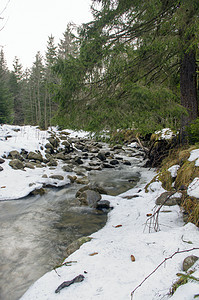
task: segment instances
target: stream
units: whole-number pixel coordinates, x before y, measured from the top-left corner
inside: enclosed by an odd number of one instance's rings
[[[95,232],[104,226],[107,220],[107,214],[98,212],[92,209],[84,207],[75,207],[72,202],[78,189],[82,187],[81,185],[74,184],[61,188],[52,188],[47,190],[47,193],[42,196],[29,196],[20,200],[4,201],[0,201],[0,300],[18,300],[30,286],[33,283],[44,274],[63,261],[66,249],[69,244],[80,237],[89,235]],[[135,186],[140,177],[139,171],[139,167],[134,166],[125,166],[125,167],[112,170],[106,169],[96,172],[90,172],[89,178],[90,182],[96,182],[106,189],[109,195],[117,195]]]

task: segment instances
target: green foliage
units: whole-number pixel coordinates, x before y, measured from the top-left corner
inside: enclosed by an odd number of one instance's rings
[[[173,295],[177,289],[179,287],[189,282],[189,281],[197,283],[199,283],[199,279],[192,275],[191,275],[193,272],[194,271],[187,273],[183,274],[185,273],[177,273],[177,275],[179,278],[172,286],[170,293],[170,295]],[[194,298],[197,298],[198,296],[199,295],[195,295]]]
[[[193,121],[191,125],[190,123],[190,125],[187,129],[188,135],[189,135],[189,139],[190,143],[198,143],[199,141],[199,118],[197,118],[194,122]]]

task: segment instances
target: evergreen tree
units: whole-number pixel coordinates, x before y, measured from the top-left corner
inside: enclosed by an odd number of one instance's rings
[[[11,123],[13,118],[13,99],[8,87],[8,81],[9,75],[3,49],[1,49],[0,54],[0,123]]]

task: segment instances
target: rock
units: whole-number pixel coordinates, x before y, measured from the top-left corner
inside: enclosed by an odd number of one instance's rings
[[[68,166],[69,165],[64,165],[63,167],[62,165],[62,170],[65,172],[72,172],[73,171],[72,167]]]
[[[74,160],[75,163],[81,165],[79,164],[83,164],[83,162],[81,158],[79,157],[75,157]]]
[[[59,145],[59,139],[55,137],[51,137],[47,139],[49,140],[48,141],[52,144],[54,148],[57,148]]]
[[[105,208],[105,210],[110,209],[110,202],[107,200],[101,200],[97,202],[97,204],[96,209],[100,210],[104,210]]]
[[[89,206],[93,208],[96,208],[97,204],[97,202],[101,200],[101,196],[100,193],[93,190],[87,190],[82,193],[81,194],[79,198],[79,199],[81,203],[81,205],[84,205]]]
[[[57,159],[60,159],[64,161],[68,159],[64,154],[63,152],[59,153],[58,153],[54,155]]]
[[[110,161],[111,166],[112,165],[116,165],[119,164],[118,160],[114,159]]]
[[[6,161],[4,159],[0,157],[0,164],[2,164]]]
[[[103,163],[103,167],[106,168],[114,168],[114,166],[108,163]]]
[[[47,163],[47,166],[50,166],[48,167],[53,166],[57,166],[58,165],[57,161],[52,159],[53,160],[49,160],[51,161]]]
[[[183,271],[185,271],[185,273],[188,269],[192,267],[199,258],[197,256],[191,255],[187,257],[186,257],[183,262]]]
[[[19,169],[23,169],[24,167],[23,163],[18,159],[14,159],[10,161],[9,164],[12,168],[16,170]]]
[[[105,152],[99,152],[97,155],[97,156],[101,161],[105,161],[106,159],[106,157]]]
[[[46,151],[44,152],[51,154],[55,153],[54,152],[54,148],[52,144],[51,143],[47,143],[45,146]]]
[[[61,175],[53,175],[49,176],[49,178],[54,179],[60,180],[64,180],[64,177]]]
[[[78,184],[83,184],[84,185],[89,183],[89,179],[85,176],[81,178],[78,178],[74,181]]]
[[[43,174],[42,177],[43,178],[48,178],[47,174]]]
[[[31,151],[30,153],[29,151],[28,158],[30,160],[41,161],[42,162],[43,161],[43,157],[42,157],[41,153],[36,153]]]
[[[12,152],[11,150],[8,156],[10,158],[11,156],[11,159],[18,159],[22,161],[23,159],[23,158],[18,151],[14,150]]]
[[[124,160],[123,163],[125,165],[129,165],[130,167],[131,163],[131,162],[127,160]]]
[[[74,183],[77,178],[77,176],[73,176],[69,175],[66,177],[72,182],[70,183]]]
[[[81,245],[82,245],[87,242],[91,241],[93,239],[90,237],[82,237],[78,239],[71,243],[66,249],[65,258],[66,258],[81,247]]]
[[[39,188],[41,189],[36,189],[31,192],[30,194],[33,195],[41,195],[45,194],[45,189],[43,188]]]
[[[25,163],[24,167],[32,169],[35,169],[35,166],[29,162],[27,163]]]
[[[0,166],[0,172],[3,171],[3,167]]]
[[[155,205],[163,205],[163,202],[165,206],[171,206],[178,205],[180,203],[180,199],[182,198],[178,197],[175,197],[175,193],[174,195],[173,192],[165,192],[163,193],[157,198],[155,203],[157,204]],[[167,197],[168,199],[166,202]]]

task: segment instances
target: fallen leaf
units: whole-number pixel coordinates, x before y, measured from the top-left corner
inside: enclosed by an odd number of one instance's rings
[[[131,255],[131,261],[134,262],[135,260],[135,259],[134,255]]]
[[[94,252],[94,253],[89,254],[89,256],[93,256],[98,254],[98,252]]]
[[[6,188],[6,186],[1,186],[1,188]]]
[[[149,213],[145,216],[149,217],[152,216],[152,213]]]
[[[118,228],[123,226],[121,225],[117,225],[115,226],[112,227]]]

